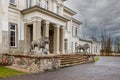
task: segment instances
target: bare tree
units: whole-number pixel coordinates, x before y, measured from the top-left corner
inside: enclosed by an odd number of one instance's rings
[[[106,31],[106,27],[105,29],[102,29],[101,40],[101,51],[102,55],[106,55],[109,56],[112,51],[112,42],[111,37],[107,35]]]
[[[120,53],[120,37],[116,37],[115,42],[114,48],[114,52],[117,54]]]

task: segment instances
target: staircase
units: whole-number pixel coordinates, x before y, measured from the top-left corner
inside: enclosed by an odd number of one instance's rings
[[[90,62],[87,55],[79,54],[63,54],[65,55],[61,55],[61,62],[60,67],[64,67],[76,65],[83,64]]]

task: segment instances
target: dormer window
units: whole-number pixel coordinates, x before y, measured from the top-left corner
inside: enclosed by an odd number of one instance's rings
[[[11,4],[15,5],[15,0],[10,0],[10,4]]]
[[[38,0],[37,3],[38,6],[42,7],[42,0]]]
[[[47,9],[48,11],[49,7],[49,2],[50,1],[46,0],[45,5],[45,9]]]

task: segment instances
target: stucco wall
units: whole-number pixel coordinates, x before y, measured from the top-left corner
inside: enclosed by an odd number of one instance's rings
[[[1,49],[2,39],[2,11],[1,0],[0,1],[0,51],[1,53]]]

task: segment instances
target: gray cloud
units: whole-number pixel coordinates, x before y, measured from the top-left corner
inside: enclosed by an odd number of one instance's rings
[[[83,22],[83,27],[84,29],[83,34],[86,34],[87,38],[92,36],[95,35],[98,37],[100,37],[101,33],[101,31],[104,27],[105,28],[107,29],[107,33],[110,35],[115,36],[120,36],[120,0],[69,0],[65,2],[65,5],[71,8],[77,12],[78,13],[75,17],[81,21]]]

